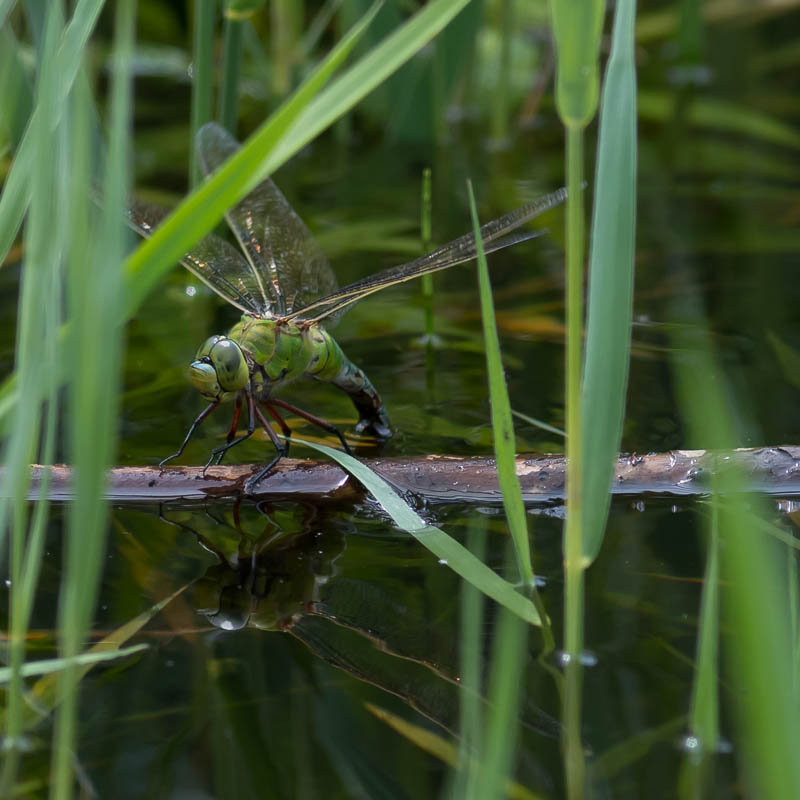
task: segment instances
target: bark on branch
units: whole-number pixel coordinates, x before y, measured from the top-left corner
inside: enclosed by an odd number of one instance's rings
[[[722,465],[735,465],[745,473],[751,490],[775,494],[794,494],[800,492],[800,447],[782,446],[724,451],[672,451],[664,453],[620,455],[612,488],[613,494],[638,495],[649,493],[672,495],[699,495],[708,492],[710,475]],[[375,458],[362,460],[400,492],[412,492],[430,501],[496,503],[501,501],[493,458],[434,455],[408,459]],[[118,467],[109,472],[108,496],[114,503],[169,502],[174,501],[190,502],[242,496],[243,482],[260,467],[252,464],[210,468],[204,476],[200,467]],[[286,458],[262,480],[251,497],[261,500],[341,500],[362,497],[364,492],[359,483],[334,463]],[[517,474],[527,503],[555,501],[564,497],[565,459],[563,455],[529,455],[517,457]],[[71,468],[61,465],[52,468],[49,496],[57,501],[71,499]],[[30,498],[38,499],[44,468],[35,464]]]

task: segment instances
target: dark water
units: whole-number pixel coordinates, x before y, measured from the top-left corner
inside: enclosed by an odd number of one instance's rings
[[[392,731],[369,711],[370,703],[447,737],[459,729],[459,578],[413,540],[397,532],[373,506],[267,506],[115,509],[109,534],[107,563],[94,630],[97,638],[117,628],[174,592],[184,589],[134,640],[151,645],[143,656],[112,669],[90,673],[82,689],[81,762],[100,796],[220,796],[264,797],[438,796],[447,776],[441,764]],[[585,738],[593,756],[596,786],[618,796],[671,797],[671,777],[681,762],[680,744],[691,685],[703,557],[698,545],[698,520],[704,512],[692,504],[652,499],[613,504],[606,544],[588,579]],[[555,796],[561,795],[558,696],[538,636],[529,639],[516,780]],[[490,509],[442,507],[427,515],[465,544],[467,529],[482,530],[488,564],[511,579],[502,517]],[[531,512],[529,520],[536,544],[534,558],[555,631],[561,630],[560,515]],[[33,627],[46,630],[55,601],[62,517],[58,511],[51,526],[46,583],[38,598]],[[479,635],[487,654],[492,639],[494,610],[489,606]],[[719,771],[721,786],[729,777],[724,758]],[[28,763],[32,775],[42,765]]]
[[[370,703],[449,739],[459,728],[459,626],[462,582],[414,540],[398,532],[372,503],[357,504],[114,508],[94,633],[99,639],[179,589],[181,593],[134,638],[152,647],[136,660],[90,673],[83,683],[77,759],[100,797],[438,797],[447,785],[448,768],[374,716]],[[669,81],[670,52],[653,49],[642,73],[642,90],[677,102],[666,121],[643,102],[634,345],[623,449],[644,452],[687,446],[670,366],[672,328],[705,317],[747,427],[742,445],[795,444],[800,436],[795,355],[800,347],[798,144],[716,123],[693,125],[687,107],[722,98],[745,115],[758,97],[758,111],[789,125],[799,112],[790,80],[776,68],[752,66],[743,85],[731,85],[728,69],[742,52],[753,63],[777,29],[771,21],[745,29],[716,31],[708,50],[710,85],[677,86]],[[598,797],[674,797],[693,678],[707,508],[702,501],[649,497],[614,501],[602,553],[587,575],[584,737]],[[552,106],[546,101],[534,125],[515,132],[509,149],[491,150],[482,123],[466,121],[450,127],[446,147],[427,146],[400,136],[387,140],[370,125],[325,137],[283,168],[275,178],[330,254],[341,284],[417,255],[421,167],[431,164],[434,172],[434,238],[442,243],[469,228],[464,180],[471,176],[486,220],[562,183],[562,139]],[[335,331],[344,351],[368,373],[387,404],[396,434],[380,452],[387,456],[491,453],[491,436],[474,267],[466,264],[436,278],[437,329],[443,344],[430,355],[419,343],[424,313],[416,285],[389,290],[356,306]],[[186,366],[205,337],[228,329],[238,316],[178,267],[129,324],[119,454],[120,464],[154,464],[174,449],[203,403],[186,381]],[[529,415],[563,427],[563,219],[557,212],[548,219],[551,235],[492,256],[490,263],[512,407]],[[537,632],[529,636],[515,779],[532,790],[554,798],[563,795],[558,694]],[[513,581],[505,523],[497,508],[424,506],[422,515],[464,543],[471,531],[485,540],[487,563]],[[562,629],[561,508],[529,509],[534,562],[557,639]],[[178,197],[184,170],[142,118],[136,157],[140,187]],[[32,628],[50,632],[58,597],[63,509],[55,509]],[[355,417],[347,396],[311,382],[290,387],[284,397],[350,431]],[[183,463],[199,465],[228,429],[223,412],[208,422],[186,451]],[[10,365],[16,272],[3,269],[4,318],[2,366]],[[519,422],[517,450],[554,452],[563,445],[557,436]],[[717,757],[714,797],[735,795],[733,755]],[[268,458],[269,444],[260,438],[234,451],[241,462]],[[25,761],[26,776],[47,774],[44,744]],[[496,609],[489,604],[480,633],[486,654],[491,647]],[[291,423],[301,437],[313,432],[299,421]],[[53,637],[47,633],[39,648],[49,655]]]

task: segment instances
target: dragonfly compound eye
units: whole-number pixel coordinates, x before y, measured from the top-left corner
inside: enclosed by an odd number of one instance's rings
[[[198,350],[195,359],[199,361],[207,359],[213,346],[219,341],[225,338],[223,335],[215,335],[208,338],[201,346]]]
[[[249,381],[249,371],[243,354],[239,346],[232,340],[223,337],[214,343],[210,349],[209,356],[216,373],[216,378],[219,384],[225,392],[235,392],[245,387]]]

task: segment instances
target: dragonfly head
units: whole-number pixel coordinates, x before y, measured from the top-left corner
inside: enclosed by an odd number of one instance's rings
[[[250,376],[246,360],[242,351],[238,344],[224,336],[217,335],[209,338],[198,350],[195,361],[189,366],[192,382],[204,397],[213,402],[222,402],[231,398],[248,384]]]

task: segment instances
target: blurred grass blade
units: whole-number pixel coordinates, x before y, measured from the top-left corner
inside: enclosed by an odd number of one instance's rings
[[[552,433],[560,437],[566,437],[565,432],[561,429],[551,425],[543,421],[513,409],[511,410],[512,415],[525,422],[531,425],[547,432]]]
[[[106,203],[99,221],[89,219],[85,201],[92,181],[92,143],[89,135],[91,106],[88,89],[79,95],[75,117],[82,128],[81,135],[73,137],[76,156],[71,164],[70,188],[75,198],[71,209],[77,232],[73,237],[69,262],[67,305],[72,321],[70,342],[67,349],[69,410],[66,425],[69,458],[75,469],[74,499],[69,508],[63,574],[58,603],[59,653],[69,658],[81,653],[95,608],[105,547],[108,504],[105,498],[107,470],[115,462],[123,329],[119,324],[122,307],[122,264],[127,235],[123,210],[128,196],[132,86],[131,67],[134,47],[136,0],[120,0],[114,7],[114,40],[111,55],[111,68],[108,159],[102,187]],[[73,778],[73,761],[78,719],[78,683],[81,673],[76,665],[58,673],[59,706],[55,721],[52,764],[53,797],[70,797]]]
[[[192,584],[187,584],[116,629],[83,653],[76,655],[80,659],[98,654],[110,653],[115,657],[121,652],[122,646],[136,634],[175,598],[185,591]],[[25,696],[25,719],[24,730],[29,731],[52,713],[62,699],[58,691],[59,674],[47,674],[37,680]],[[77,667],[78,677],[83,678],[96,663],[84,661]],[[2,711],[0,711],[0,720],[2,720]]]
[[[55,5],[47,11],[41,46],[42,57],[35,93],[41,123],[29,139],[37,169],[31,176],[31,204],[29,221],[24,234],[25,267],[22,271],[18,309],[15,363],[25,403],[20,407],[4,449],[4,496],[0,501],[0,559],[5,559],[6,533],[11,529],[8,563],[12,591],[9,599],[10,639],[8,658],[10,673],[4,729],[4,751],[0,788],[0,795],[7,796],[14,781],[21,752],[21,737],[24,715],[21,672],[31,605],[40,565],[39,560],[48,509],[47,504],[37,508],[33,530],[29,531],[29,508],[26,497],[30,479],[29,463],[44,443],[52,456],[55,419],[53,404],[57,388],[51,383],[55,366],[53,337],[61,315],[60,273],[69,223],[67,215],[59,213],[65,190],[63,163],[66,135],[58,121],[64,117],[67,100],[59,91],[59,66],[55,49],[63,24],[59,6]],[[42,418],[47,417],[48,430],[42,432]]]
[[[719,744],[719,686],[718,671],[719,629],[719,516],[717,504],[713,504],[710,522],[708,526],[709,534],[699,620],[696,665],[688,726],[688,735],[684,737],[684,756],[678,779],[679,794],[686,799],[707,796],[712,785],[705,782],[710,775],[710,767]]]
[[[373,49],[313,101],[292,126],[288,135],[284,137],[270,160],[270,170],[274,170],[373,90],[437,35],[468,4],[470,0],[431,0],[408,21]]]
[[[7,139],[11,149],[17,149],[25,128],[32,112],[33,97],[24,63],[25,53],[10,28],[0,28],[0,84],[3,88],[0,98],[0,131]]]
[[[535,625],[541,625],[539,614],[531,601],[518,592],[512,584],[504,580],[454,539],[435,526],[428,525],[389,485],[385,480],[353,457],[333,448],[320,444],[294,438],[291,440],[323,453],[337,462],[357,479],[373,496],[398,527],[413,536],[444,564],[488,596],[525,621]]]
[[[471,181],[467,185],[473,228],[476,242],[477,262],[482,321],[485,344],[494,447],[496,459],[498,480],[502,494],[506,516],[514,547],[521,580],[529,587],[533,587],[534,579],[526,515],[520,486],[516,471],[516,456],[514,430],[501,356],[487,263],[480,232],[480,226]]]
[[[475,754],[482,752],[484,740],[484,723],[482,689],[484,669],[483,664],[483,637],[486,608],[484,595],[468,582],[463,580],[461,587],[459,646],[460,675],[459,708],[459,740],[457,767],[450,795],[455,798],[465,797],[467,788],[474,779]],[[487,541],[487,518],[481,514],[470,521],[467,537],[467,547],[480,561],[485,561]]]
[[[432,248],[432,172],[430,167],[425,167],[423,171],[422,184],[421,211],[421,228],[422,254],[429,252]],[[429,353],[433,344],[434,328],[433,285],[433,274],[422,275],[420,286],[424,304],[425,322],[424,336]]]
[[[671,123],[680,112],[688,125],[712,131],[717,131],[732,136],[736,134],[748,136],[759,142],[800,149],[800,133],[796,127],[745,105],[728,102],[718,99],[704,97],[695,99],[684,108],[677,107],[674,92],[667,93],[650,90],[638,93],[639,116],[645,120]]]
[[[26,663],[21,670],[22,676],[26,678],[47,675],[72,667],[91,667],[103,662],[118,660],[149,649],[148,644],[140,644],[117,650],[86,653],[70,658],[64,658],[44,659]],[[3,666],[0,670],[0,684],[5,684],[10,680],[11,669]]]
[[[699,738],[702,751],[707,755],[716,751],[719,737],[718,676],[719,602],[719,514],[716,504],[712,508],[712,514],[709,526],[709,545],[707,551],[701,606],[696,678],[693,694],[690,718],[690,731]]]
[[[194,4],[193,25],[192,85],[191,104],[191,140],[189,173],[191,187],[202,182],[202,175],[195,150],[195,135],[201,126],[212,119],[214,27],[217,3],[212,2],[199,2]]]
[[[525,664],[528,627],[505,609],[500,609],[493,645],[489,677],[488,708],[481,764],[481,768],[476,775],[477,779],[468,795],[471,800],[488,800],[492,798],[502,798],[513,768],[520,723],[521,695],[525,684],[523,668]]]
[[[455,767],[457,755],[456,747],[452,743],[428,729],[409,722],[384,708],[375,705],[369,702],[365,702],[365,708],[371,713],[409,741],[444,763]],[[504,794],[513,800],[537,800],[546,796],[533,792],[516,782],[508,780],[503,788]],[[475,763],[476,772],[480,770],[481,764]]]
[[[0,0],[0,28],[5,24],[6,19],[16,0]]]
[[[235,134],[238,111],[240,76],[242,57],[242,27],[244,23],[226,16],[224,22],[224,35],[222,77],[218,95],[218,111],[217,118],[221,125],[233,134]]]
[[[631,333],[634,265],[637,151],[636,128],[636,86],[633,31],[635,12],[635,0],[619,0],[616,6],[611,52],[603,85],[592,223],[585,360],[582,393],[583,424],[582,501],[583,556],[589,562],[596,557],[602,542],[610,500],[610,489],[621,438],[626,395]]]
[[[721,580],[727,587],[722,599],[722,628],[730,631],[725,650],[735,687],[732,696],[737,746],[743,765],[746,795],[771,800],[800,796],[800,761],[795,757],[800,745],[800,720],[797,714],[796,677],[793,673],[792,630],[787,604],[791,595],[782,561],[787,555],[782,544],[762,534],[763,516],[756,497],[746,495],[747,477],[728,468],[714,473],[712,484],[719,514]],[[741,441],[733,425],[742,413],[730,405],[731,393],[712,353],[708,333],[698,332],[696,319],[692,326],[678,326],[674,335],[674,364],[681,403],[687,418],[690,445],[724,449]],[[684,308],[687,298],[680,298]]]
[[[0,196],[0,264],[4,261],[13,243],[22,221],[30,198],[32,170],[36,167],[31,133],[40,123],[40,113],[34,110],[21,144],[16,154]],[[59,62],[58,70],[62,95],[66,96],[75,80],[88,39],[104,4],[103,0],[77,0],[74,15],[64,30],[56,50],[56,56]],[[55,118],[50,125],[56,125],[59,120]]]

